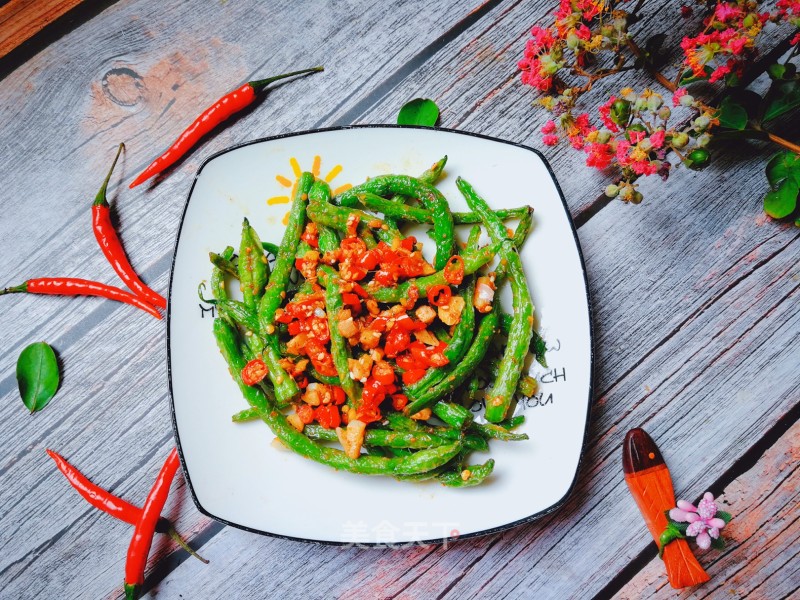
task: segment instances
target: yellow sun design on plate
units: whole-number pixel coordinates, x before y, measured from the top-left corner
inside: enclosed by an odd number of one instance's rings
[[[298,161],[295,157],[290,157],[289,162],[292,172],[293,179],[280,174],[276,175],[275,179],[281,186],[290,190],[289,195],[284,195],[274,196],[267,199],[267,205],[271,205],[289,204],[294,196],[296,191],[297,182],[303,171]],[[342,172],[342,166],[337,164],[323,177],[324,181],[330,184]],[[312,163],[311,172],[315,178],[319,178],[321,170],[321,156],[315,155]],[[345,183],[332,190],[332,195],[334,196],[343,192],[352,187],[351,183]],[[287,211],[282,220],[285,227],[288,224],[289,212]]]

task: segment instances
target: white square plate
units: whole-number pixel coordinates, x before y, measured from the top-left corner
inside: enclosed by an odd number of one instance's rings
[[[174,425],[185,472],[198,510],[217,520],[252,531],[307,541],[347,544],[385,544],[441,540],[496,532],[540,517],[563,505],[574,484],[583,448],[592,393],[592,336],[586,278],[577,237],[556,181],[546,161],[533,149],[477,135],[439,129],[370,126],[297,133],[248,143],[216,154],[199,167],[179,229],[171,276],[168,321],[168,360]],[[242,218],[247,216],[263,240],[280,242],[289,205],[283,201],[299,167],[309,171],[320,156],[320,176],[331,175],[332,189],[384,173],[419,174],[445,153],[449,158],[440,187],[454,210],[468,210],[455,185],[456,176],[464,176],[494,209],[531,204],[535,209],[533,230],[521,253],[542,334],[548,344],[548,370],[534,362],[530,371],[542,383],[537,397],[519,400],[516,411],[527,416],[521,430],[530,436],[530,441],[490,444],[496,467],[490,479],[476,488],[450,489],[435,482],[413,483],[339,472],[270,445],[273,435],[262,422],[233,424],[230,415],[247,407],[214,343],[211,307],[200,304],[196,287],[210,276],[209,250],[219,252],[228,244],[238,248]],[[482,462],[487,458],[478,453],[471,462]],[[508,293],[502,303],[510,311]],[[428,256],[433,243],[425,243]]]

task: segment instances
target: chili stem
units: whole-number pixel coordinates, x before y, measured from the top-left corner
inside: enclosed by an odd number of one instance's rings
[[[254,89],[254,91],[258,92],[265,88],[268,85],[276,81],[295,76],[324,71],[324,67],[320,66],[312,68],[296,71],[258,80],[248,82],[248,85]]]

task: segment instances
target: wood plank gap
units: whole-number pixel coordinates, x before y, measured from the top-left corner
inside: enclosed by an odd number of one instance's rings
[[[749,448],[713,483],[708,488],[715,497],[720,495],[728,485],[754,467],[763,456],[800,418],[800,401],[776,421],[776,422],[762,437]],[[606,600],[611,598],[618,592],[647,564],[657,555],[657,547],[653,541],[645,548],[602,589],[594,596],[593,600]]]

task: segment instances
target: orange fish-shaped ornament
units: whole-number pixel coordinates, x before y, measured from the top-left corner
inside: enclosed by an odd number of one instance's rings
[[[658,543],[662,532],[667,528],[668,520],[665,513],[677,505],[670,473],[660,452],[654,441],[643,429],[638,428],[627,432],[623,447],[623,469],[626,482],[635,500],[653,538]],[[684,539],[676,539],[666,545],[663,552],[663,559],[672,588],[682,588],[697,585],[711,579],[699,563]]]

